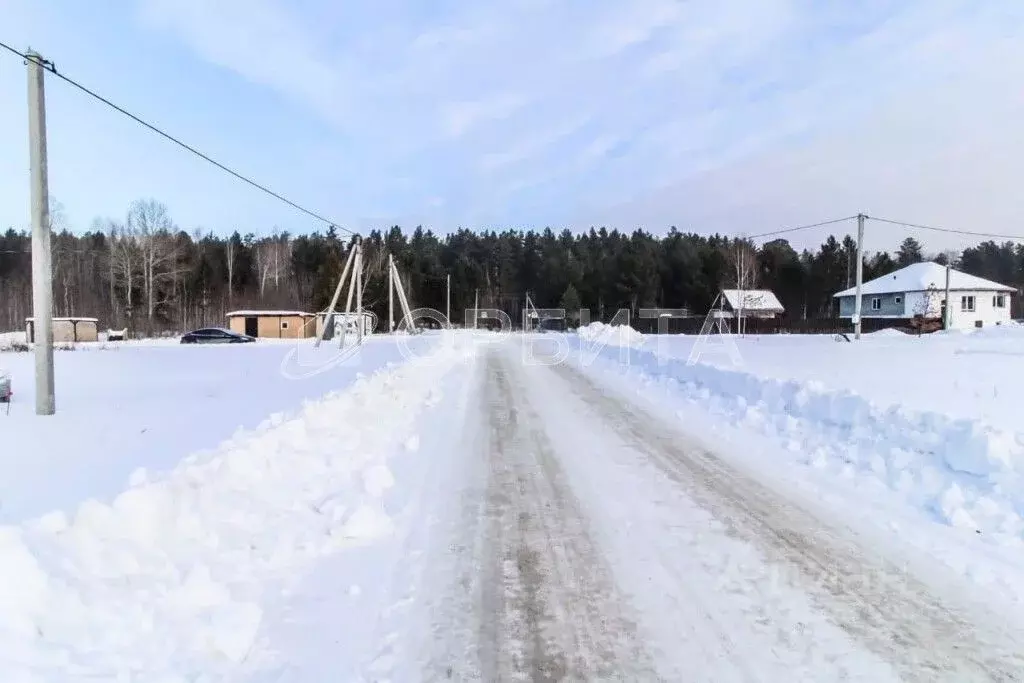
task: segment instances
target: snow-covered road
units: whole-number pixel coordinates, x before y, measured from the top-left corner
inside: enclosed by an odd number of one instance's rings
[[[649,680],[656,678],[649,658],[638,639],[628,603],[619,590],[601,550],[591,537],[589,519],[571,490],[558,453],[526,393],[521,371],[500,351],[486,354],[483,364],[482,437],[474,453],[486,463],[487,477],[482,490],[482,505],[469,507],[465,526],[475,530],[474,553],[463,558],[463,572],[479,599],[470,612],[478,638],[479,673],[484,680],[562,680],[569,678]],[[455,662],[450,666],[462,668],[472,662]]]
[[[475,384],[457,447],[448,453],[459,503],[436,512],[435,542],[419,560],[428,566],[416,591],[432,628],[409,628],[388,637],[409,640],[402,651],[421,654],[390,671],[395,681],[418,672],[417,680],[625,680],[784,681],[803,680],[1012,681],[1024,672],[1024,642],[999,618],[930,587],[840,525],[825,522],[746,473],[741,472],[686,435],[685,426],[670,424],[595,382],[585,369],[572,363],[526,363],[516,340],[485,348],[470,378]]]
[[[769,433],[724,445],[711,412],[677,411],[665,386],[631,380],[615,353],[550,356],[569,336],[464,333],[423,338],[413,354],[387,350],[388,340],[340,374],[317,380],[340,389],[237,434],[214,449],[185,454],[167,471],[139,472],[108,504],[97,499],[0,529],[0,680],[245,681],[249,683],[592,680],[741,682],[844,681],[1024,681],[1024,631],[1013,603],[999,604],[997,583],[969,582],[915,546],[915,539],[955,530],[894,515],[907,535],[872,535],[881,513],[865,514],[799,485],[802,473],[761,447]],[[982,533],[959,536],[966,554],[981,547]],[[234,359],[235,365],[261,369],[251,354]],[[317,385],[296,385],[290,396],[315,394]],[[1019,566],[1011,546],[999,557]]]

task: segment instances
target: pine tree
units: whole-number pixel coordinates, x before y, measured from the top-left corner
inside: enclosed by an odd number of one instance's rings
[[[923,261],[923,250],[921,245],[914,237],[907,237],[900,245],[897,251],[896,261],[900,267],[905,267],[909,265]]]
[[[566,318],[570,325],[575,325],[579,323],[581,304],[580,296],[574,285],[571,282],[565,289],[561,297],[560,306],[565,312]]]

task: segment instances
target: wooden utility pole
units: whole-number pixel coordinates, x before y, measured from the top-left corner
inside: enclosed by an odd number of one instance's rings
[[[388,261],[388,295],[389,317],[389,326],[388,331],[390,333],[395,331],[394,314],[394,280],[393,276],[394,270],[393,257],[389,252]]]
[[[857,218],[858,224],[857,246],[856,279],[856,289],[854,307],[855,333],[855,339],[861,339],[862,324],[861,319],[862,302],[863,266],[863,251],[864,223],[866,216],[863,214],[858,214]]]
[[[451,326],[451,295],[450,272],[446,277],[446,320],[449,327]]]
[[[359,344],[363,342],[364,330],[363,305],[363,268],[362,251],[360,247],[360,252],[356,254],[357,263],[357,267],[355,279],[356,295],[356,308],[357,339]]]
[[[473,329],[477,329],[478,314],[479,298],[479,289],[475,289],[475,293],[474,308],[474,312]]]
[[[324,318],[324,325],[313,346],[318,347],[327,336],[328,326],[335,327],[334,317],[336,306],[345,282],[353,262],[356,249],[356,245],[354,244],[350,250],[341,275]]]
[[[28,92],[32,241],[33,320],[32,325],[35,359],[36,415],[52,415],[55,411],[54,387],[52,273],[51,232],[49,208],[44,82],[46,61],[37,53],[31,51],[27,52],[28,77]]]
[[[952,314],[951,309],[950,294],[951,266],[947,262],[946,266],[945,279],[945,301],[943,315],[943,327],[945,330],[949,330],[951,326],[951,320]]]

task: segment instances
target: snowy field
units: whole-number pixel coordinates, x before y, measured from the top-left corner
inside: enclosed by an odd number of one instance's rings
[[[325,344],[314,352],[309,341],[216,346],[186,345],[164,340],[101,344],[79,344],[76,351],[55,351],[56,416],[38,418],[34,413],[34,357],[32,353],[0,353],[0,371],[11,375],[15,394],[8,417],[0,405],[3,443],[0,449],[0,523],[16,522],[55,510],[71,512],[87,498],[109,499],[121,491],[137,468],[156,473],[172,468],[187,454],[214,448],[240,431],[300,410],[304,403],[348,386],[359,376],[403,360],[403,350],[391,340],[374,337],[352,358],[341,359],[335,347]],[[410,353],[421,353],[437,340],[425,337],[408,341]]]
[[[768,379],[793,380],[819,392],[852,392],[878,406],[888,408],[893,406],[979,420],[994,426],[1013,429],[1021,425],[1018,406],[1024,405],[1024,326],[1015,325],[972,332],[956,331],[917,336],[891,330],[867,334],[857,343],[836,342],[832,335],[752,335],[734,338],[741,362],[735,367],[720,345],[709,343],[699,357],[703,363],[736,370]],[[644,349],[665,357],[687,360],[698,337],[679,335],[648,335],[639,337]]]

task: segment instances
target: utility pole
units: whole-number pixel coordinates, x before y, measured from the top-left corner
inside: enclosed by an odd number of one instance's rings
[[[357,341],[361,344],[363,340],[364,332],[363,305],[363,270],[362,251],[360,245],[360,250],[356,257],[357,269],[355,273],[356,301],[356,305]]]
[[[864,224],[866,217],[864,214],[858,214],[857,219],[858,224],[857,245],[856,278],[856,287],[854,313],[855,325],[855,339],[860,339],[862,327],[861,317],[862,305],[863,263],[863,250]]]
[[[950,292],[951,266],[948,262],[946,265],[945,282],[945,300],[943,318],[943,326],[944,330],[949,330],[951,326],[951,311]]]
[[[389,333],[393,333],[395,329],[394,318],[394,281],[393,274],[394,270],[393,257],[389,252],[388,263],[388,295],[389,317]]]
[[[314,343],[314,347],[318,348],[322,341],[326,338],[329,326],[333,337],[333,335],[336,325],[334,317],[337,303],[353,262],[356,250],[355,243],[350,250],[341,275],[327,310],[324,315],[324,321],[323,328]]]
[[[36,389],[36,415],[53,415],[55,410],[52,312],[52,272],[51,231],[49,209],[44,82],[46,61],[37,53],[29,51],[27,55],[28,75],[28,92],[32,238],[33,331]]]
[[[451,323],[451,295],[450,276],[450,272],[446,277],[446,318],[450,326]]]
[[[478,315],[479,293],[478,287],[475,291],[474,311],[473,330],[477,329]]]

